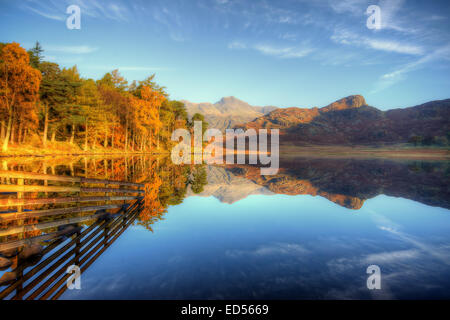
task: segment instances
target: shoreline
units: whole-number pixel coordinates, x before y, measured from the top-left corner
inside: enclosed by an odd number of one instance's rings
[[[393,146],[380,147],[360,146],[304,146],[280,145],[279,152],[280,158],[294,158],[298,157],[307,158],[381,158],[392,159],[415,160],[441,160],[450,161],[450,151],[448,148],[424,147],[409,147],[401,146],[397,147]],[[125,152],[117,149],[109,151],[71,152],[64,151],[47,153],[26,153],[14,154],[12,150],[6,154],[0,154],[0,159],[17,158],[35,158],[58,157],[74,157],[117,156],[162,155],[170,155],[170,151],[132,151]],[[248,155],[248,151],[244,152]],[[240,153],[235,151],[235,154]]]
[[[167,154],[167,152],[107,152],[101,153],[95,152],[93,153],[60,153],[38,154],[18,154],[20,155],[8,154],[4,155],[0,154],[0,159],[3,158],[26,157],[33,157],[40,158],[44,157],[67,156],[72,156],[76,157],[85,156],[95,156],[118,155],[142,155],[147,154],[158,155]]]
[[[118,149],[104,150],[97,150],[85,151],[79,150],[69,151],[67,150],[47,149],[48,151],[43,153],[37,151],[40,150],[36,148],[32,148],[24,150],[24,148],[17,148],[17,149],[13,147],[5,153],[0,151],[0,159],[9,158],[33,157],[37,158],[63,156],[71,156],[75,157],[86,156],[91,156],[128,155],[140,155],[147,154],[158,155],[170,153],[170,152],[161,150],[149,151],[126,151]]]
[[[440,148],[432,147],[428,148],[424,147],[408,147],[402,146],[398,147],[392,146],[379,147],[361,146],[302,146],[280,145],[280,157],[286,158],[302,156],[302,157],[317,158],[384,158],[389,159],[418,160],[450,160],[450,150],[447,148]]]

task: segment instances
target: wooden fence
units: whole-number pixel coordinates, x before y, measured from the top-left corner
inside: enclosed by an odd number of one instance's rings
[[[0,299],[56,299],[67,289],[66,282],[70,275],[66,273],[67,267],[75,264],[84,272],[133,222],[142,210],[144,204],[143,195],[145,185],[136,183],[107,180],[103,180],[22,172],[0,171],[0,176],[3,182],[0,186],[0,212],[6,208],[6,212],[0,213],[0,239],[8,239],[0,242],[0,254],[7,252],[16,260],[17,264],[12,272],[7,273],[10,278],[0,284]],[[35,259],[24,259],[20,253],[33,246],[42,248],[36,257],[44,260],[35,265],[30,261]],[[39,235],[25,237],[26,232],[38,231]],[[50,206],[51,208],[39,209],[27,209],[36,206]],[[83,228],[79,223],[93,221],[90,225]],[[52,208],[64,205],[66,207]]]

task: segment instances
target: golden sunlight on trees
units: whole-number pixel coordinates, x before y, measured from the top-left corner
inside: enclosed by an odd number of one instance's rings
[[[157,136],[162,126],[159,115],[159,110],[162,103],[165,99],[163,95],[147,86],[142,86],[136,93],[137,96],[132,98],[132,104],[135,109],[134,115],[135,129],[135,134],[138,139],[139,150],[143,151],[148,144],[151,148],[153,143],[155,144],[155,136]],[[158,143],[156,145],[158,148]]]
[[[0,58],[0,111],[2,122],[2,139],[3,137],[2,151],[7,151],[10,139],[14,141],[14,135],[17,124],[18,126],[18,142],[20,143],[22,139],[23,130],[29,128],[28,124],[34,125],[37,121],[35,104],[38,99],[38,92],[41,79],[41,73],[29,65],[30,61],[28,53],[17,43],[11,43],[4,46],[1,51]]]
[[[168,100],[165,88],[160,86],[154,81],[155,75],[151,75],[142,81],[129,83],[117,69],[105,74],[100,80],[86,79],[81,76],[76,66],[69,68],[62,68],[56,63],[44,61],[42,57],[43,48],[38,43],[27,52],[16,43],[4,44],[0,42],[0,113],[1,137],[3,145],[3,152],[7,151],[9,145],[13,150],[35,150],[35,152],[53,152],[61,150],[72,152],[100,152],[112,150],[131,152],[148,152],[169,150],[173,143],[170,138],[174,128],[187,127],[189,124],[185,107],[181,102]]]

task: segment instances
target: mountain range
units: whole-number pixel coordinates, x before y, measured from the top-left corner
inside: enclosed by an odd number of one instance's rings
[[[371,144],[388,144],[405,143],[409,141],[424,142],[428,144],[448,145],[450,138],[450,99],[429,102],[418,106],[383,111],[368,105],[362,95],[353,95],[339,100],[321,108],[280,108],[246,123],[235,126],[240,128],[249,129],[275,128],[280,130],[280,142],[299,145],[312,144],[316,145]]]
[[[271,106],[267,106],[263,107],[253,106],[245,102],[234,97],[225,97],[213,104],[211,103],[194,103],[186,100],[182,100],[186,107],[190,119],[195,113],[200,113],[205,117],[205,121],[208,122],[209,128],[214,128],[222,130],[232,128],[238,124],[249,122],[270,112],[278,108]]]

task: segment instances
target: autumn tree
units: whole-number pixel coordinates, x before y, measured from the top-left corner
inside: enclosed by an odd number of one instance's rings
[[[97,87],[103,103],[108,107],[109,113],[108,111],[109,118],[107,119],[108,125],[106,129],[110,131],[110,146],[115,147],[121,145],[125,149],[127,148],[128,140],[128,132],[129,124],[131,121],[131,106],[130,95],[127,91],[121,92],[119,91],[113,86],[101,84]]]
[[[41,74],[38,70],[30,66],[29,54],[17,43],[13,42],[4,46],[1,51],[0,56],[0,110],[7,120],[6,131],[2,147],[3,152],[8,151],[8,144],[10,139],[14,121],[22,118],[24,119],[32,117],[36,118],[36,111],[33,109],[38,98],[38,92],[41,79]]]
[[[134,93],[135,95],[132,100],[132,104],[134,108],[134,121],[138,142],[141,151],[147,143],[151,148],[154,142],[154,137],[157,136],[162,125],[159,115],[161,105],[166,99],[165,95],[159,90],[150,87],[151,83],[143,81]],[[159,148],[159,139],[156,144]]]

